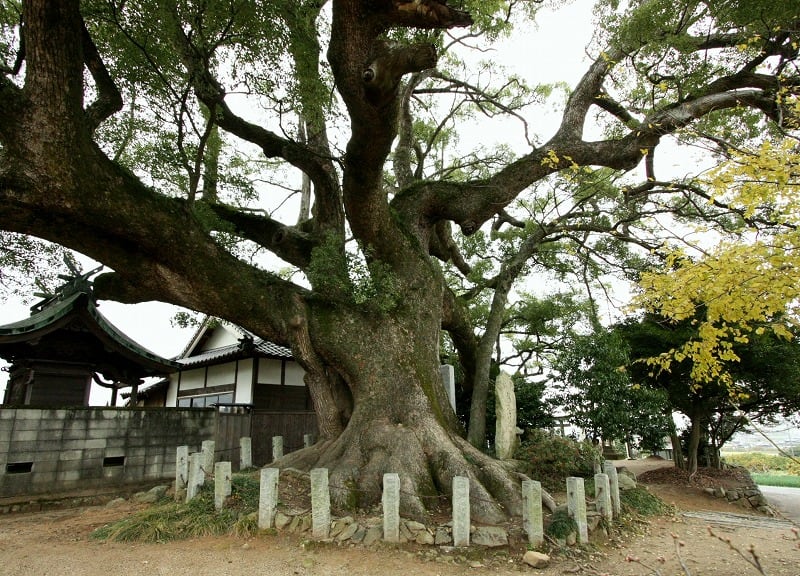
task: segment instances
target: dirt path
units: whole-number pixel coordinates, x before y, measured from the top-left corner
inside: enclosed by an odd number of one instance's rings
[[[670,485],[651,485],[650,489],[682,510],[734,513],[744,517],[739,524],[715,523],[713,515],[691,518],[678,514],[640,524],[637,533],[591,547],[590,552],[557,554],[547,570],[534,570],[520,563],[522,550],[509,550],[487,555],[470,552],[469,557],[454,558],[453,554],[436,553],[433,548],[417,549],[380,546],[374,549],[314,544],[293,536],[273,535],[247,539],[229,537],[199,539],[161,544],[128,544],[95,542],[88,537],[95,528],[134,511],[137,507],[130,504],[0,516],[0,575],[52,575],[109,576],[163,575],[186,576],[268,575],[427,576],[540,574],[550,576],[569,574],[636,576],[653,573],[641,565],[624,561],[629,556],[639,557],[644,563],[659,568],[664,576],[682,573],[676,555],[674,533],[683,544],[680,553],[691,574],[745,576],[759,573],[736,557],[727,544],[708,534],[708,524],[720,537],[727,538],[744,553],[754,544],[769,575],[800,576],[800,550],[790,523],[748,522],[748,515],[738,508],[707,495],[699,489]],[[666,565],[659,565],[658,556],[665,558]]]

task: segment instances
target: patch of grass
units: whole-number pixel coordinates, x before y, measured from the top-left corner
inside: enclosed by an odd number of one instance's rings
[[[666,514],[671,510],[670,506],[665,503],[659,498],[640,485],[635,488],[620,491],[620,500],[624,513],[634,513],[643,516],[656,516]]]
[[[784,474],[751,473],[751,478],[756,484],[768,486],[787,487],[800,488],[800,476]]]
[[[233,477],[231,495],[222,510],[217,511],[214,506],[214,491],[213,484],[204,486],[197,497],[188,503],[173,502],[161,503],[114,523],[102,527],[92,532],[92,538],[99,540],[157,542],[162,542],[211,535],[220,535],[233,532],[239,535],[248,535],[257,532],[257,518],[253,513],[257,513],[260,483],[253,475],[238,475]]]

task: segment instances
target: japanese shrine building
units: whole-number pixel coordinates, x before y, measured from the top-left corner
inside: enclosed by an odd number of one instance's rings
[[[52,295],[34,305],[28,318],[0,327],[0,356],[10,363],[9,379],[3,401],[4,406],[62,407],[87,406],[92,382],[112,390],[112,406],[116,403],[117,390],[129,387],[135,403],[138,388],[146,377],[166,377],[180,368],[177,363],[154,354],[127,337],[103,316],[93,295],[90,283],[86,275],[71,278]]]

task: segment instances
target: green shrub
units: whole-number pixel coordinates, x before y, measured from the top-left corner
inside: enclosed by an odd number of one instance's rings
[[[565,539],[572,533],[576,533],[578,529],[577,524],[573,518],[569,516],[568,511],[564,509],[557,509],[552,515],[549,523],[545,530],[545,534],[556,540]]]
[[[588,441],[579,442],[571,438],[564,437],[539,430],[532,430],[527,434],[526,438],[515,453],[515,458],[524,462],[524,470],[530,477],[540,481],[546,489],[551,490],[563,491],[565,487],[565,479],[570,476],[592,477],[594,473],[594,463],[596,459],[600,459],[600,452]]]

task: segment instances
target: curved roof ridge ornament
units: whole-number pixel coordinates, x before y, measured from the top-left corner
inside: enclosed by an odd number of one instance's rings
[[[65,256],[64,260],[71,273],[70,275],[60,274],[56,277],[66,282],[61,285],[52,293],[38,292],[33,294],[43,299],[29,307],[32,315],[39,312],[77,293],[83,293],[89,296],[93,301],[95,300],[92,288],[92,282],[90,278],[100,272],[104,267],[102,264],[85,273],[81,271],[80,267],[73,261]]]

